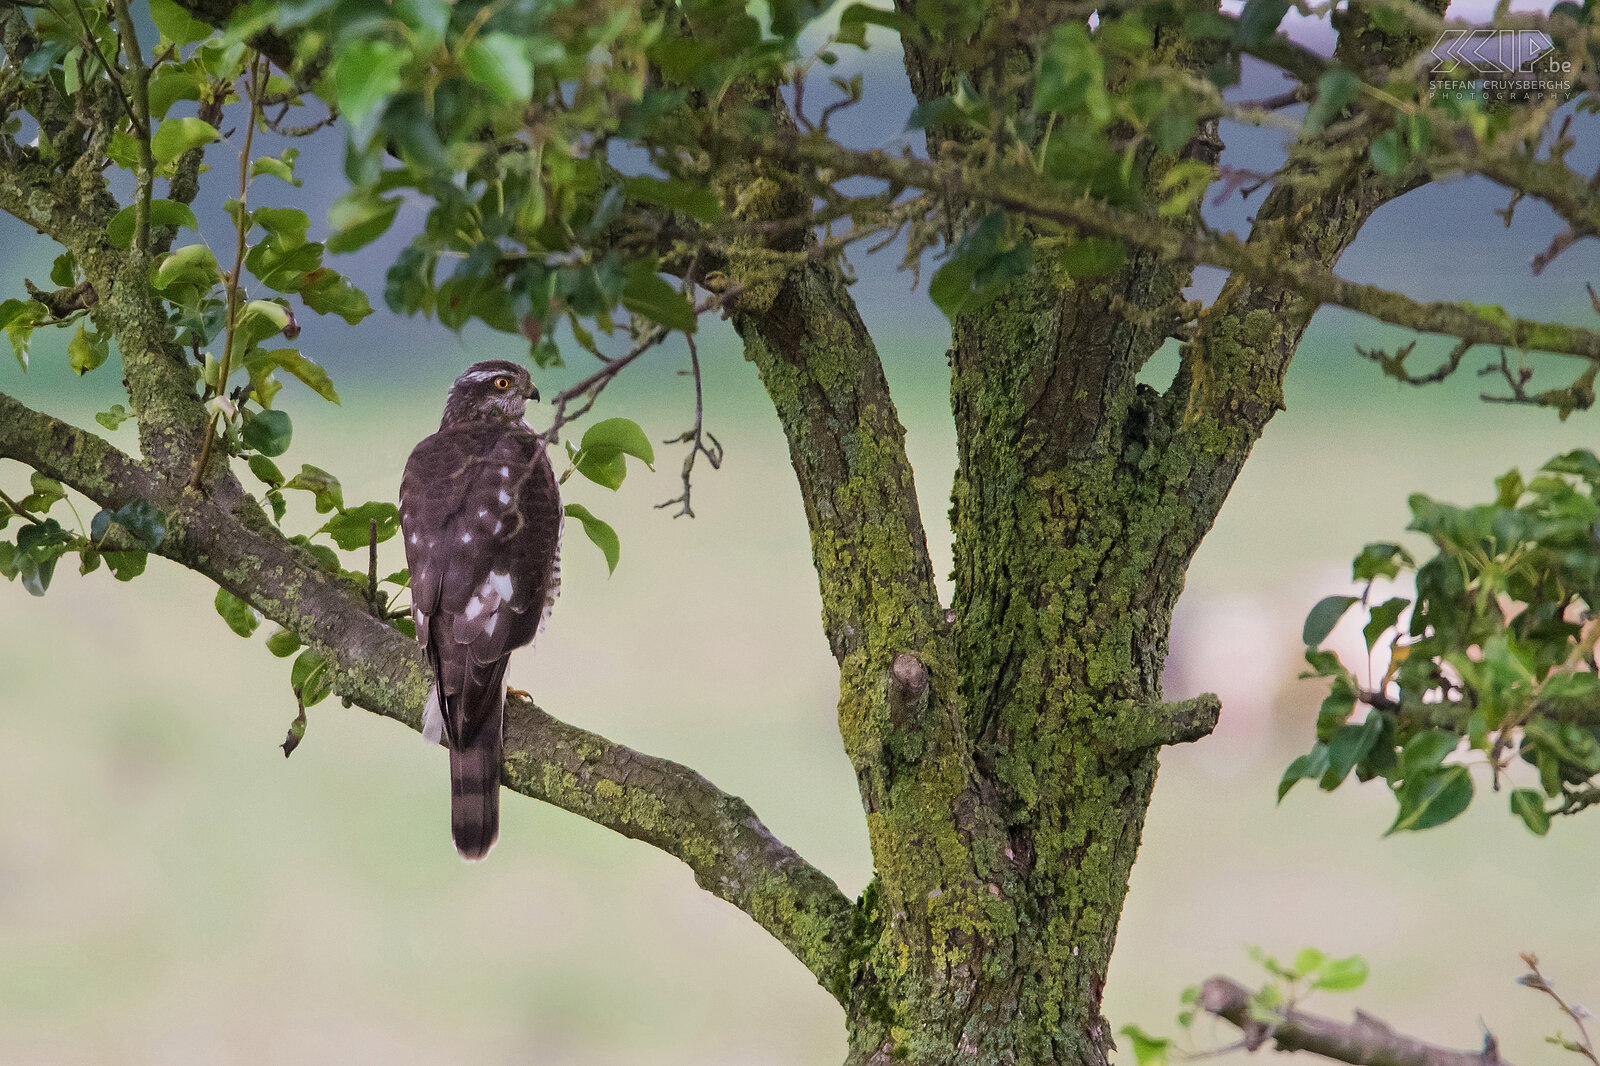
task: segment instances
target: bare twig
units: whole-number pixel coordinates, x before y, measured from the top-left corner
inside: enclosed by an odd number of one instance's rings
[[[689,443],[690,449],[682,468],[683,491],[680,496],[656,505],[659,510],[677,504],[681,507],[672,517],[695,517],[691,504],[691,476],[697,457],[703,454],[713,469],[719,469],[723,458],[723,448],[715,436],[704,430],[703,380],[697,347],[693,334],[687,336],[695,395],[695,415],[693,427],[682,435],[664,443]]]
[[[1573,1041],[1561,1038],[1556,1041],[1564,1048],[1582,1055],[1596,1066],[1600,1066],[1600,1062],[1585,1023],[1585,1018],[1589,1016],[1587,1010],[1567,1002],[1546,979],[1539,970],[1537,956],[1531,953],[1522,953],[1520,957],[1530,971],[1518,979],[1518,983],[1546,994],[1556,1003],[1558,1007],[1577,1027],[1580,1039]]]

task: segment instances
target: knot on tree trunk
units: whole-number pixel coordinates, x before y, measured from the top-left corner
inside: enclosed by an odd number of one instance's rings
[[[926,704],[930,681],[928,669],[914,653],[904,652],[897,655],[890,667],[889,698],[891,721],[898,727],[908,726],[917,720]]]

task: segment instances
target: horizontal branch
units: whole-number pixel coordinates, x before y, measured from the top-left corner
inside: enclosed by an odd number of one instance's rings
[[[1515,317],[1456,302],[1424,302],[1378,286],[1347,281],[1310,257],[1290,255],[1270,241],[1244,241],[1231,234],[1177,229],[1158,220],[1085,197],[1074,196],[1041,183],[983,173],[981,183],[969,186],[961,171],[913,158],[896,158],[881,150],[853,150],[811,139],[796,139],[778,149],[812,167],[831,167],[837,177],[864,176],[994,204],[1029,217],[1056,223],[1082,235],[1119,239],[1170,257],[1217,267],[1262,282],[1283,286],[1318,304],[1338,306],[1380,321],[1425,333],[1442,334],[1477,344],[1551,352],[1600,362],[1600,331]]]
[[[1251,1011],[1251,991],[1234,980],[1216,975],[1203,983],[1198,1002],[1199,1008],[1240,1028],[1246,1049],[1256,1051],[1270,1039],[1277,1051],[1304,1051],[1355,1066],[1507,1066],[1493,1037],[1486,1036],[1483,1050],[1475,1052],[1444,1048],[1397,1032],[1384,1022],[1358,1010],[1352,1023],[1339,1022],[1290,1007],[1277,1009],[1271,1022]]]
[[[0,392],[0,458],[16,460],[110,508],[144,498],[167,514],[167,534],[154,553],[205,575],[326,656],[337,672],[333,689],[346,700],[419,730],[430,677],[415,643],[374,615],[358,588],[329,572],[260,517],[261,511],[232,478],[217,479],[209,494],[190,489],[126,454],[98,436],[41,413]],[[687,767],[636,752],[548,716],[524,700],[510,701],[504,779],[510,787],[665,851],[691,867],[700,886],[745,911],[800,959],[833,994],[843,997],[848,984],[847,947],[854,907],[830,879],[773,836],[743,800],[723,792]]]

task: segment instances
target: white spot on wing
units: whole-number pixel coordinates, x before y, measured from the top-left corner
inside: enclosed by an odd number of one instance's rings
[[[497,613],[490,616],[484,625],[483,632],[485,636],[492,636],[497,625],[500,615]]]
[[[512,501],[510,496],[503,488],[499,493],[499,501],[503,504],[508,504]]]
[[[509,478],[510,474],[509,467],[507,466],[502,466],[500,469],[500,473],[502,478]]]
[[[492,572],[484,584],[495,590],[502,601],[510,599],[513,591],[513,585],[509,573]]]
[[[461,539],[461,544],[466,544],[470,543],[472,538],[470,533],[463,533]]]
[[[410,543],[415,545],[419,543],[420,539],[418,534],[413,533],[410,537]]]
[[[464,617],[468,620],[476,619],[482,612],[484,608],[484,603],[479,597],[475,596],[468,603],[464,611]]]
[[[486,508],[478,510],[478,517],[482,518],[487,516],[488,512]]]

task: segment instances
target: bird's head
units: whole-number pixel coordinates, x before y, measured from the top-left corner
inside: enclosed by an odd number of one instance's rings
[[[538,400],[539,393],[527,370],[511,361],[491,360],[473,364],[455,380],[449,392],[442,425],[473,421],[493,421],[516,422],[523,418],[528,399]]]

